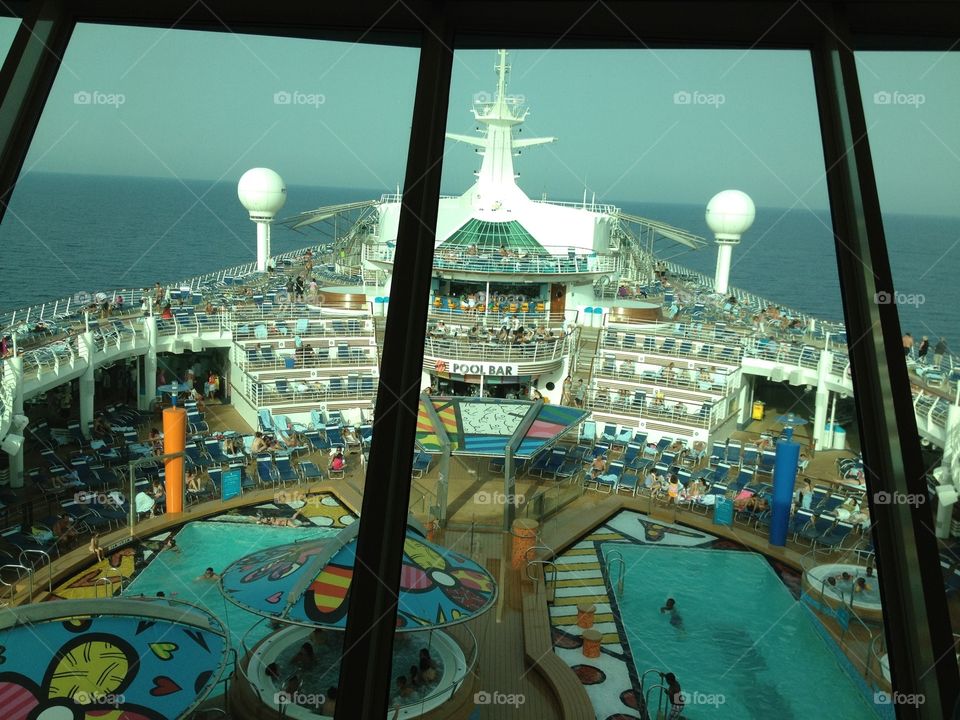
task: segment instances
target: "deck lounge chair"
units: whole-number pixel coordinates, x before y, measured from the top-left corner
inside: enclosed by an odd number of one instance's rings
[[[281,454],[277,454],[274,459],[276,474],[279,481],[283,483],[294,482],[298,482],[300,478],[292,464],[289,455]]]

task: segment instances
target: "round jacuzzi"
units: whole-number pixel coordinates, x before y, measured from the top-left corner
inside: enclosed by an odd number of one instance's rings
[[[251,653],[247,673],[248,681],[264,703],[278,711],[283,703],[286,717],[308,720],[323,717],[320,705],[329,688],[338,684],[343,635],[340,631],[324,630],[314,634],[312,627],[288,626],[262,640]],[[428,647],[437,677],[431,682],[416,688],[406,697],[400,697],[395,683],[391,705],[399,704],[399,715],[389,715],[400,719],[417,717],[447,702],[460,687],[469,669],[464,652],[454,639],[441,630],[398,633],[395,637],[391,677],[409,676],[410,667],[419,664],[420,650]],[[293,659],[303,644],[311,643],[315,654],[313,662],[305,667],[294,663]],[[282,689],[288,678],[295,674],[302,680],[298,690],[295,694],[284,696]],[[279,681],[267,675],[267,667],[276,662],[279,670]]]
[[[820,598],[834,610],[843,605],[850,607],[861,619],[873,621],[882,621],[882,610],[879,589],[879,582],[876,569],[869,576],[866,567],[853,564],[834,563],[818,565],[806,571],[803,576],[804,589],[811,597]],[[861,578],[865,580],[865,584],[860,590],[856,581]]]

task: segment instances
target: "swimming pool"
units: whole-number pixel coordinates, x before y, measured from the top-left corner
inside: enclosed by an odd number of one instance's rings
[[[232,562],[252,552],[273,546],[293,542],[300,539],[332,536],[339,532],[340,528],[299,527],[279,527],[223,522],[198,521],[185,524],[175,536],[180,551],[163,550],[139,573],[123,592],[124,596],[148,595],[152,596],[161,591],[170,597],[200,605],[218,617],[229,629],[231,636],[231,645],[242,653],[241,639],[250,627],[261,618],[224,600],[216,581],[197,580],[207,567],[213,567],[217,573]],[[248,647],[269,633],[269,627],[264,623],[245,640]]]
[[[826,716],[850,719],[874,719],[878,716],[815,629],[799,601],[795,600],[763,557],[748,552],[639,546],[608,542],[602,548],[605,559],[614,549],[623,555],[627,569],[623,598],[618,598],[620,619],[639,675],[652,668],[675,673],[687,697],[685,716],[740,720],[746,718],[786,720]],[[674,597],[681,623],[671,624],[669,615],[659,613],[667,597]]]

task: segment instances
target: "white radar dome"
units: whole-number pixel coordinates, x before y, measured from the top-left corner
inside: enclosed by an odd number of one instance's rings
[[[751,227],[755,218],[756,210],[752,199],[744,192],[737,190],[725,190],[714,196],[708,203],[705,218],[708,226],[719,240],[739,240],[742,234]]]
[[[281,177],[274,171],[267,168],[253,168],[244,173],[238,184],[238,196],[240,201],[248,211],[252,220],[263,219],[272,219],[279,210],[284,206],[286,199],[286,187]]]

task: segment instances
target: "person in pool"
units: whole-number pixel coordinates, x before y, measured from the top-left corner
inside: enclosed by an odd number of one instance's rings
[[[684,630],[683,621],[676,608],[676,601],[672,598],[668,598],[664,606],[660,608],[661,614],[666,613],[670,613],[670,624],[680,630]]]
[[[437,672],[433,661],[427,648],[422,648],[419,654],[419,666],[420,676],[425,683],[430,683],[435,681],[437,677]]]
[[[854,583],[853,592],[857,593],[866,592],[872,590],[872,586],[866,583],[866,579],[861,577],[857,579],[855,585]]]
[[[326,716],[334,716],[336,707],[337,689],[336,687],[329,687],[325,696],[323,704],[322,703],[320,714]]]
[[[676,677],[673,673],[667,673],[662,676],[662,680],[666,683],[670,705],[670,711],[667,716],[667,720],[678,720],[681,718],[685,703],[681,687]]]
[[[399,698],[405,698],[410,696],[414,691],[409,685],[406,676],[402,675],[396,678],[397,691]]]
[[[313,664],[315,657],[313,646],[308,642],[304,642],[292,660],[293,664],[304,667],[308,667]]]
[[[197,580],[210,581],[215,581],[220,578],[219,574],[215,573],[212,567],[208,567],[201,576],[198,577]]]

